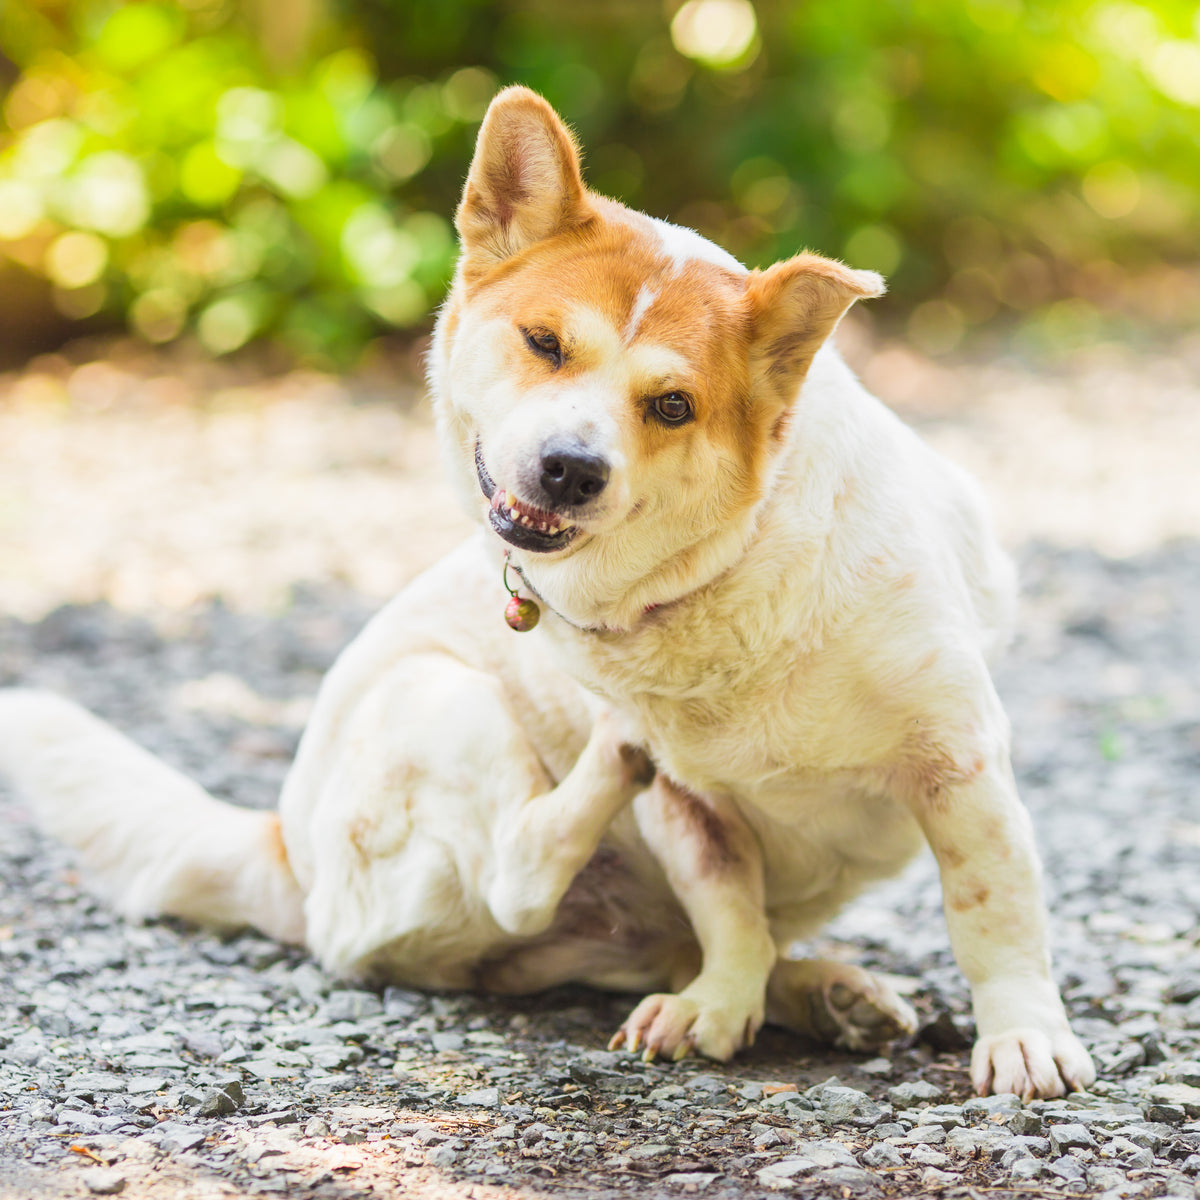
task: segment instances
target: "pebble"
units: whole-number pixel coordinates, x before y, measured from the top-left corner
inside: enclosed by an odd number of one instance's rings
[[[93,1168],[85,1172],[83,1176],[83,1182],[88,1191],[93,1194],[106,1196],[120,1194],[124,1189],[127,1182],[126,1176],[119,1169]]]

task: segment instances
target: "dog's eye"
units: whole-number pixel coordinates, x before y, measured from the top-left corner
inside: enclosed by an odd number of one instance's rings
[[[563,358],[562,348],[557,336],[547,330],[525,330],[524,334],[528,345],[535,353],[553,362],[556,366],[561,365]]]
[[[653,407],[656,414],[660,419],[669,424],[680,424],[692,416],[692,402],[686,394],[677,391],[673,391],[654,398]]]

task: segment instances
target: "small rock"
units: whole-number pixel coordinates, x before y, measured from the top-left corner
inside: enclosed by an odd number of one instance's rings
[[[230,1095],[225,1091],[218,1088],[209,1088],[202,1095],[195,1114],[200,1117],[214,1117],[231,1114],[237,1110],[238,1106]]]
[[[940,1144],[946,1142],[947,1132],[941,1125],[930,1124],[917,1126],[908,1132],[902,1140],[909,1144]]]
[[[1049,1130],[1049,1139],[1054,1152],[1060,1154],[1071,1148],[1085,1148],[1094,1149],[1097,1143],[1084,1124],[1072,1123],[1053,1125]]]
[[[924,1144],[918,1144],[913,1147],[909,1155],[909,1161],[919,1165],[936,1167],[940,1169],[948,1166],[950,1161],[949,1156],[944,1153]]]
[[[330,1132],[330,1128],[325,1120],[319,1117],[312,1117],[306,1124],[304,1130],[305,1137],[315,1138],[328,1136]]]
[[[921,1180],[922,1187],[929,1192],[941,1191],[957,1181],[953,1174],[934,1167],[929,1167],[922,1173]]]
[[[908,1108],[920,1103],[933,1103],[941,1100],[944,1096],[943,1090],[929,1081],[922,1080],[899,1083],[887,1090],[887,1099],[898,1108]]]
[[[884,1110],[865,1093],[848,1087],[826,1087],[820,1095],[820,1113],[823,1120],[833,1124],[847,1124],[861,1128],[875,1126],[885,1115]]]
[[[963,1103],[962,1110],[965,1116],[979,1115],[992,1116],[1001,1113],[1020,1110],[1023,1104],[1020,1097],[1011,1093],[998,1093],[993,1095],[981,1097],[972,1097]]]
[[[203,1030],[189,1033],[184,1036],[183,1041],[184,1045],[188,1051],[198,1058],[211,1059],[217,1059],[222,1053],[224,1048],[221,1036],[211,1031]]]
[[[1009,1169],[1009,1177],[1015,1181],[1029,1181],[1038,1178],[1046,1173],[1047,1168],[1042,1162],[1034,1158],[1021,1158],[1014,1162]]]
[[[389,987],[384,990],[383,1001],[383,1011],[385,1016],[394,1019],[405,1019],[415,1016],[427,1006],[427,999],[422,994],[397,987]]]
[[[848,1148],[840,1142],[831,1139],[797,1142],[795,1160],[810,1160],[819,1168],[829,1168],[843,1166],[857,1166],[856,1160]]]
[[[1159,1084],[1149,1091],[1149,1098],[1154,1104],[1181,1108],[1187,1117],[1200,1117],[1200,1087],[1182,1083]]]
[[[435,1168],[444,1169],[454,1166],[458,1156],[456,1151],[448,1145],[439,1145],[428,1151],[426,1158],[427,1163]]]
[[[773,1190],[782,1190],[790,1188],[795,1177],[809,1174],[817,1169],[818,1164],[804,1157],[795,1156],[782,1159],[758,1170],[755,1175],[759,1183]]]
[[[626,1153],[629,1158],[635,1160],[649,1159],[667,1156],[672,1153],[673,1148],[669,1145],[658,1143],[648,1143],[629,1148]]]
[[[1122,1136],[1114,1136],[1105,1147],[1107,1153],[1122,1160],[1130,1169],[1143,1169],[1152,1166],[1154,1161],[1154,1153],[1150,1148],[1138,1145],[1130,1139]]]
[[[1031,1135],[1041,1133],[1043,1126],[1042,1119],[1034,1113],[1023,1110],[1014,1114],[1005,1122],[1006,1126],[1012,1133],[1020,1135]]]
[[[685,1191],[692,1192],[705,1190],[720,1176],[716,1173],[694,1172],[678,1172],[666,1176],[663,1182],[667,1185],[680,1188]]]
[[[1153,1102],[1147,1106],[1144,1116],[1150,1121],[1170,1125],[1177,1125],[1182,1123],[1187,1115],[1185,1109],[1181,1106],[1159,1102]]]
[[[883,1142],[876,1142],[860,1156],[860,1161],[864,1166],[874,1169],[890,1169],[902,1166],[904,1161],[903,1157],[895,1147]]]
[[[384,1005],[379,996],[372,992],[352,989],[346,989],[331,992],[323,1004],[321,1014],[323,1019],[332,1023],[343,1021],[357,1021],[370,1017],[382,1015],[384,1011]]]
[[[459,1094],[456,1098],[456,1103],[462,1106],[491,1108],[498,1109],[500,1104],[499,1090],[495,1087],[487,1087]]]
[[[98,1195],[117,1195],[126,1187],[126,1177],[119,1170],[103,1168],[98,1168],[84,1172],[83,1179],[86,1188],[92,1193]]]
[[[1070,1155],[1064,1155],[1048,1164],[1049,1170],[1055,1175],[1069,1182],[1086,1180],[1086,1173],[1084,1167],[1078,1160]]]

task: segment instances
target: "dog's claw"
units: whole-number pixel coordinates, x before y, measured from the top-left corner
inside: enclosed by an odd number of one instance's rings
[[[618,1050],[625,1044],[626,1036],[624,1028],[617,1030],[609,1041],[607,1048],[610,1052]]]
[[[635,1030],[628,1044],[628,1048],[631,1053],[636,1054],[642,1045],[642,1035],[640,1030]]]
[[[687,1057],[693,1050],[692,1038],[687,1038],[678,1046],[672,1056],[673,1061],[678,1062]]]
[[[657,1056],[657,1051],[655,1047],[651,1046],[647,1046],[642,1055],[642,1061],[645,1063],[650,1064],[654,1062]]]

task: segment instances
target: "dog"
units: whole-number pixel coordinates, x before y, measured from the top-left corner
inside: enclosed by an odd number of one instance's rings
[[[1036,851],[1009,765],[1008,726],[986,666],[1011,629],[1016,585],[974,485],[862,389],[828,340],[849,305],[883,292],[879,276],[808,253],[754,272],[701,236],[587,191],[575,141],[551,106],[516,86],[496,95],[483,122],[457,217],[463,254],[432,340],[429,375],[441,446],[480,532],[413,583],[366,626],[324,679],[276,813],[243,810],[217,800],[69,701],[37,691],[0,691],[0,762],[51,833],[76,847],[95,885],[128,917],[171,914],[212,926],[248,926],[307,947],[334,973],[424,987],[524,993],[567,982],[648,993],[617,1031],[611,1046],[676,1060],[692,1052],[722,1061],[751,1043],[764,1020],[859,1051],[913,1032],[914,1012],[885,982],[848,963],[789,960],[787,952],[871,882],[896,873],[927,841],[938,862],[952,947],[971,988],[978,1037],[970,1069],[976,1090],[1051,1097],[1093,1081],[1093,1064],[1070,1028],[1050,971]]]

